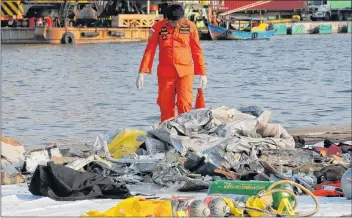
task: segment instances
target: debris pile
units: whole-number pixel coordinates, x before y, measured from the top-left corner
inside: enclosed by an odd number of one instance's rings
[[[178,191],[197,191],[207,189],[215,180],[233,180],[246,181],[250,180],[265,181],[289,180],[300,184],[318,196],[343,196],[341,189],[341,178],[350,166],[352,147],[352,142],[343,142],[335,143],[327,141],[313,145],[306,145],[303,138],[291,136],[280,124],[270,123],[271,112],[258,107],[249,107],[238,110],[221,106],[212,108],[198,109],[157,125],[153,129],[146,132],[138,130],[127,130],[119,129],[113,133],[109,131],[98,135],[93,145],[84,150],[73,148],[63,149],[55,145],[36,150],[25,151],[24,146],[7,138],[2,138],[2,174],[7,174],[7,180],[1,184],[21,183],[27,180],[31,194],[47,196],[56,200],[71,200],[95,198],[125,198],[132,195],[127,185],[149,183],[155,184],[161,187],[176,187]],[[294,193],[299,194],[300,190],[296,188]]]
[[[18,142],[12,139],[6,137],[2,137],[1,140],[1,184],[7,185],[10,184],[22,183],[26,181],[25,180],[24,178],[21,174],[21,168],[23,167],[24,163],[24,155],[23,155],[25,151],[24,146],[22,145]]]

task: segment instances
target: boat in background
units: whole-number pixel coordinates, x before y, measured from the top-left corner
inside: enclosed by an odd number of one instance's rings
[[[253,32],[245,31],[233,30],[220,27],[212,25],[208,25],[209,33],[211,39],[214,40],[253,40],[266,39],[270,39],[276,32],[276,30],[271,30],[263,32]]]
[[[263,22],[267,18],[250,18],[252,17],[244,18],[238,18],[234,17],[231,19],[237,22],[238,20],[238,29],[228,27],[231,26],[227,24],[228,28],[218,26],[210,24],[208,24],[208,29],[211,40],[251,40],[270,39],[276,32],[276,30],[267,28],[267,24]],[[247,25],[241,26],[241,20],[243,25],[243,23],[247,23]]]

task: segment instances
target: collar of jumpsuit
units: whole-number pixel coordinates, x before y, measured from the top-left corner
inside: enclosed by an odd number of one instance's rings
[[[180,27],[180,25],[184,20],[185,19],[181,19],[177,21],[172,21],[170,22],[167,18],[166,24],[167,22],[167,25],[175,29]],[[175,26],[172,24],[175,23]]]

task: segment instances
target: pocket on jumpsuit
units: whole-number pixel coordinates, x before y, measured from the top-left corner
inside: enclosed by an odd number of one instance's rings
[[[190,46],[188,38],[189,37],[188,34],[179,34],[175,40],[177,43],[175,47],[177,50],[177,52],[173,54],[175,55],[176,53],[175,60],[175,64],[184,65],[192,65],[193,63],[192,55]]]
[[[177,52],[174,53],[175,56],[174,61],[175,59],[175,64],[184,65],[192,65],[193,63],[192,55],[191,53],[191,49],[187,47],[179,47]]]

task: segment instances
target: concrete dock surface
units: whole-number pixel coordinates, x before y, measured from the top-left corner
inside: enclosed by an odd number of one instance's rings
[[[103,212],[117,205],[122,200],[114,199],[100,199],[76,201],[57,201],[53,200],[48,197],[36,196],[32,195],[28,190],[27,184],[15,184],[13,185],[7,185],[2,187],[2,202],[1,215],[6,216],[65,216],[78,217],[91,210],[96,210]],[[325,216],[338,217],[345,216],[350,217],[351,211],[351,202],[343,197],[318,197],[320,208],[318,212],[314,216],[320,217]],[[151,184],[146,184],[142,185],[133,185],[128,187],[133,194],[138,193],[153,195],[151,197],[160,197],[171,198],[171,196],[186,197],[193,197],[203,199],[208,196],[206,192],[177,192],[171,189],[168,189],[157,187]],[[298,204],[297,212],[302,215],[314,210],[315,206],[313,200],[307,196],[298,196],[299,203]]]

